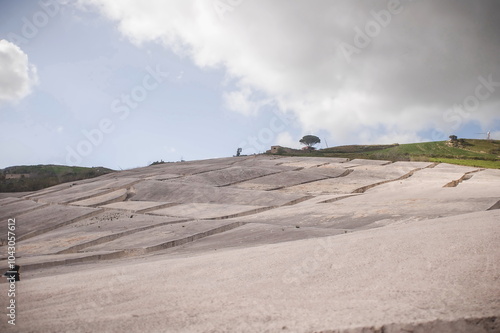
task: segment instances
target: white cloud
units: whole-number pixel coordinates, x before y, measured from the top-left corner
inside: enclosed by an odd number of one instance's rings
[[[5,40],[0,40],[0,102],[16,102],[22,99],[31,93],[33,86],[38,83],[38,79],[35,65],[29,63],[28,57],[17,45]]]
[[[475,92],[479,76],[492,75],[494,82],[500,82],[500,44],[498,40],[500,25],[497,16],[500,6],[493,1],[469,2],[458,5],[453,0],[408,2],[404,1],[396,14],[392,14],[388,24],[379,24],[377,18],[388,9],[388,2],[381,0],[367,2],[362,0],[336,1],[325,0],[269,1],[259,0],[240,2],[221,19],[213,6],[213,1],[199,0],[142,1],[138,0],[81,0],[98,8],[101,13],[117,23],[120,31],[134,43],[158,42],[184,56],[190,56],[199,67],[224,67],[229,79],[239,89],[226,92],[223,97],[228,108],[248,115],[256,113],[263,105],[274,104],[283,112],[292,112],[296,114],[305,132],[328,130],[333,139],[357,141],[369,138],[396,141],[418,138],[418,132],[435,128],[460,127],[473,120],[485,126],[500,117],[490,106],[500,100],[499,86],[469,117],[462,117],[459,125],[445,116],[445,111]],[[364,33],[366,43],[348,62],[338,46],[346,43],[356,46],[361,37],[357,31]],[[374,33],[369,31],[370,24],[380,27]]]
[[[224,92],[223,97],[226,108],[230,110],[235,111],[241,113],[245,115],[253,115],[257,114],[262,106],[269,104],[269,100],[253,96],[252,91],[249,87],[245,87],[241,89],[228,92]]]
[[[282,132],[280,133],[279,133],[276,139],[276,145],[282,146],[283,147],[287,147],[291,148],[300,149],[300,144],[297,139],[296,139],[288,132]]]

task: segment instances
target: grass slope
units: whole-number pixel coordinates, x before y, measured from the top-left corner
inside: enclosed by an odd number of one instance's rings
[[[309,153],[301,150],[284,149],[283,155],[297,156],[331,157],[358,158],[397,161],[427,161],[448,163],[462,165],[500,169],[500,140],[483,140],[461,139],[458,146],[454,147],[449,145],[447,141],[430,142],[406,144],[382,145],[356,145],[335,147],[314,151]]]
[[[95,167],[91,168],[83,167],[73,167],[57,165],[37,165],[33,166],[14,166],[3,169],[0,169],[0,192],[18,192],[35,191],[62,183],[67,182],[91,178],[113,172],[113,170],[101,167]]]

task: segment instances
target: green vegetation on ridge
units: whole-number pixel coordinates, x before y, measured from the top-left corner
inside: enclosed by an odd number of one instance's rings
[[[485,140],[461,139],[456,142],[455,147],[448,141],[429,142],[406,144],[380,145],[358,145],[342,146],[323,149],[310,152],[285,148],[281,149],[282,154],[288,156],[334,157],[383,160],[396,161],[428,161],[491,168],[496,168],[500,169],[500,140]]]
[[[35,191],[62,183],[67,182],[91,178],[103,175],[114,171],[113,170],[101,167],[95,167],[91,168],[83,167],[73,167],[57,165],[36,165],[34,166],[14,166],[3,169],[0,169],[0,192],[18,192]]]

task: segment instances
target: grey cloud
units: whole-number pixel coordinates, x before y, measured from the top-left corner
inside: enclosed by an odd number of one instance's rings
[[[112,0],[87,0],[99,4],[101,12],[119,23],[122,33],[134,41],[157,40],[160,34],[165,45],[190,55],[199,66],[224,66],[243,93],[239,96],[253,96],[249,91],[257,91],[286,110],[294,112],[306,130],[327,129],[334,136],[346,136],[359,130],[372,131],[381,137],[393,132],[405,138],[415,138],[418,132],[437,126],[446,126],[444,111],[473,93],[478,84],[478,78],[492,76],[494,81],[500,82],[500,3],[492,0],[467,1],[451,0],[434,1],[428,0],[401,1],[399,6],[391,6],[395,0],[376,1],[351,0],[339,1],[317,0],[311,1],[263,0],[245,1],[226,14],[224,20],[219,20],[209,1],[195,1],[191,7],[175,1],[143,7],[137,2],[129,1],[118,10]],[[500,88],[479,104],[478,110],[463,120],[462,125],[471,120],[487,123],[499,118],[492,109],[500,100]],[[343,46],[348,44],[357,50],[347,58]],[[358,44],[360,32],[365,35],[365,45]],[[248,112],[248,103],[241,102],[242,112]],[[139,23],[147,18],[147,24]],[[357,140],[351,134],[351,141]]]

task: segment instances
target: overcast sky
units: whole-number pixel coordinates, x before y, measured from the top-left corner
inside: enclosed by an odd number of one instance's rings
[[[500,139],[500,1],[420,0],[407,1],[319,0],[41,0],[0,0],[0,86],[1,144],[0,167],[24,164],[58,164],[107,167],[121,169],[143,166],[156,160],[173,161],[232,156],[240,146],[245,154],[262,153],[274,144],[297,147],[302,135],[313,134],[322,138],[321,147],[349,144],[378,144],[446,140],[450,134],[468,138],[485,138],[489,130],[493,138]]]

